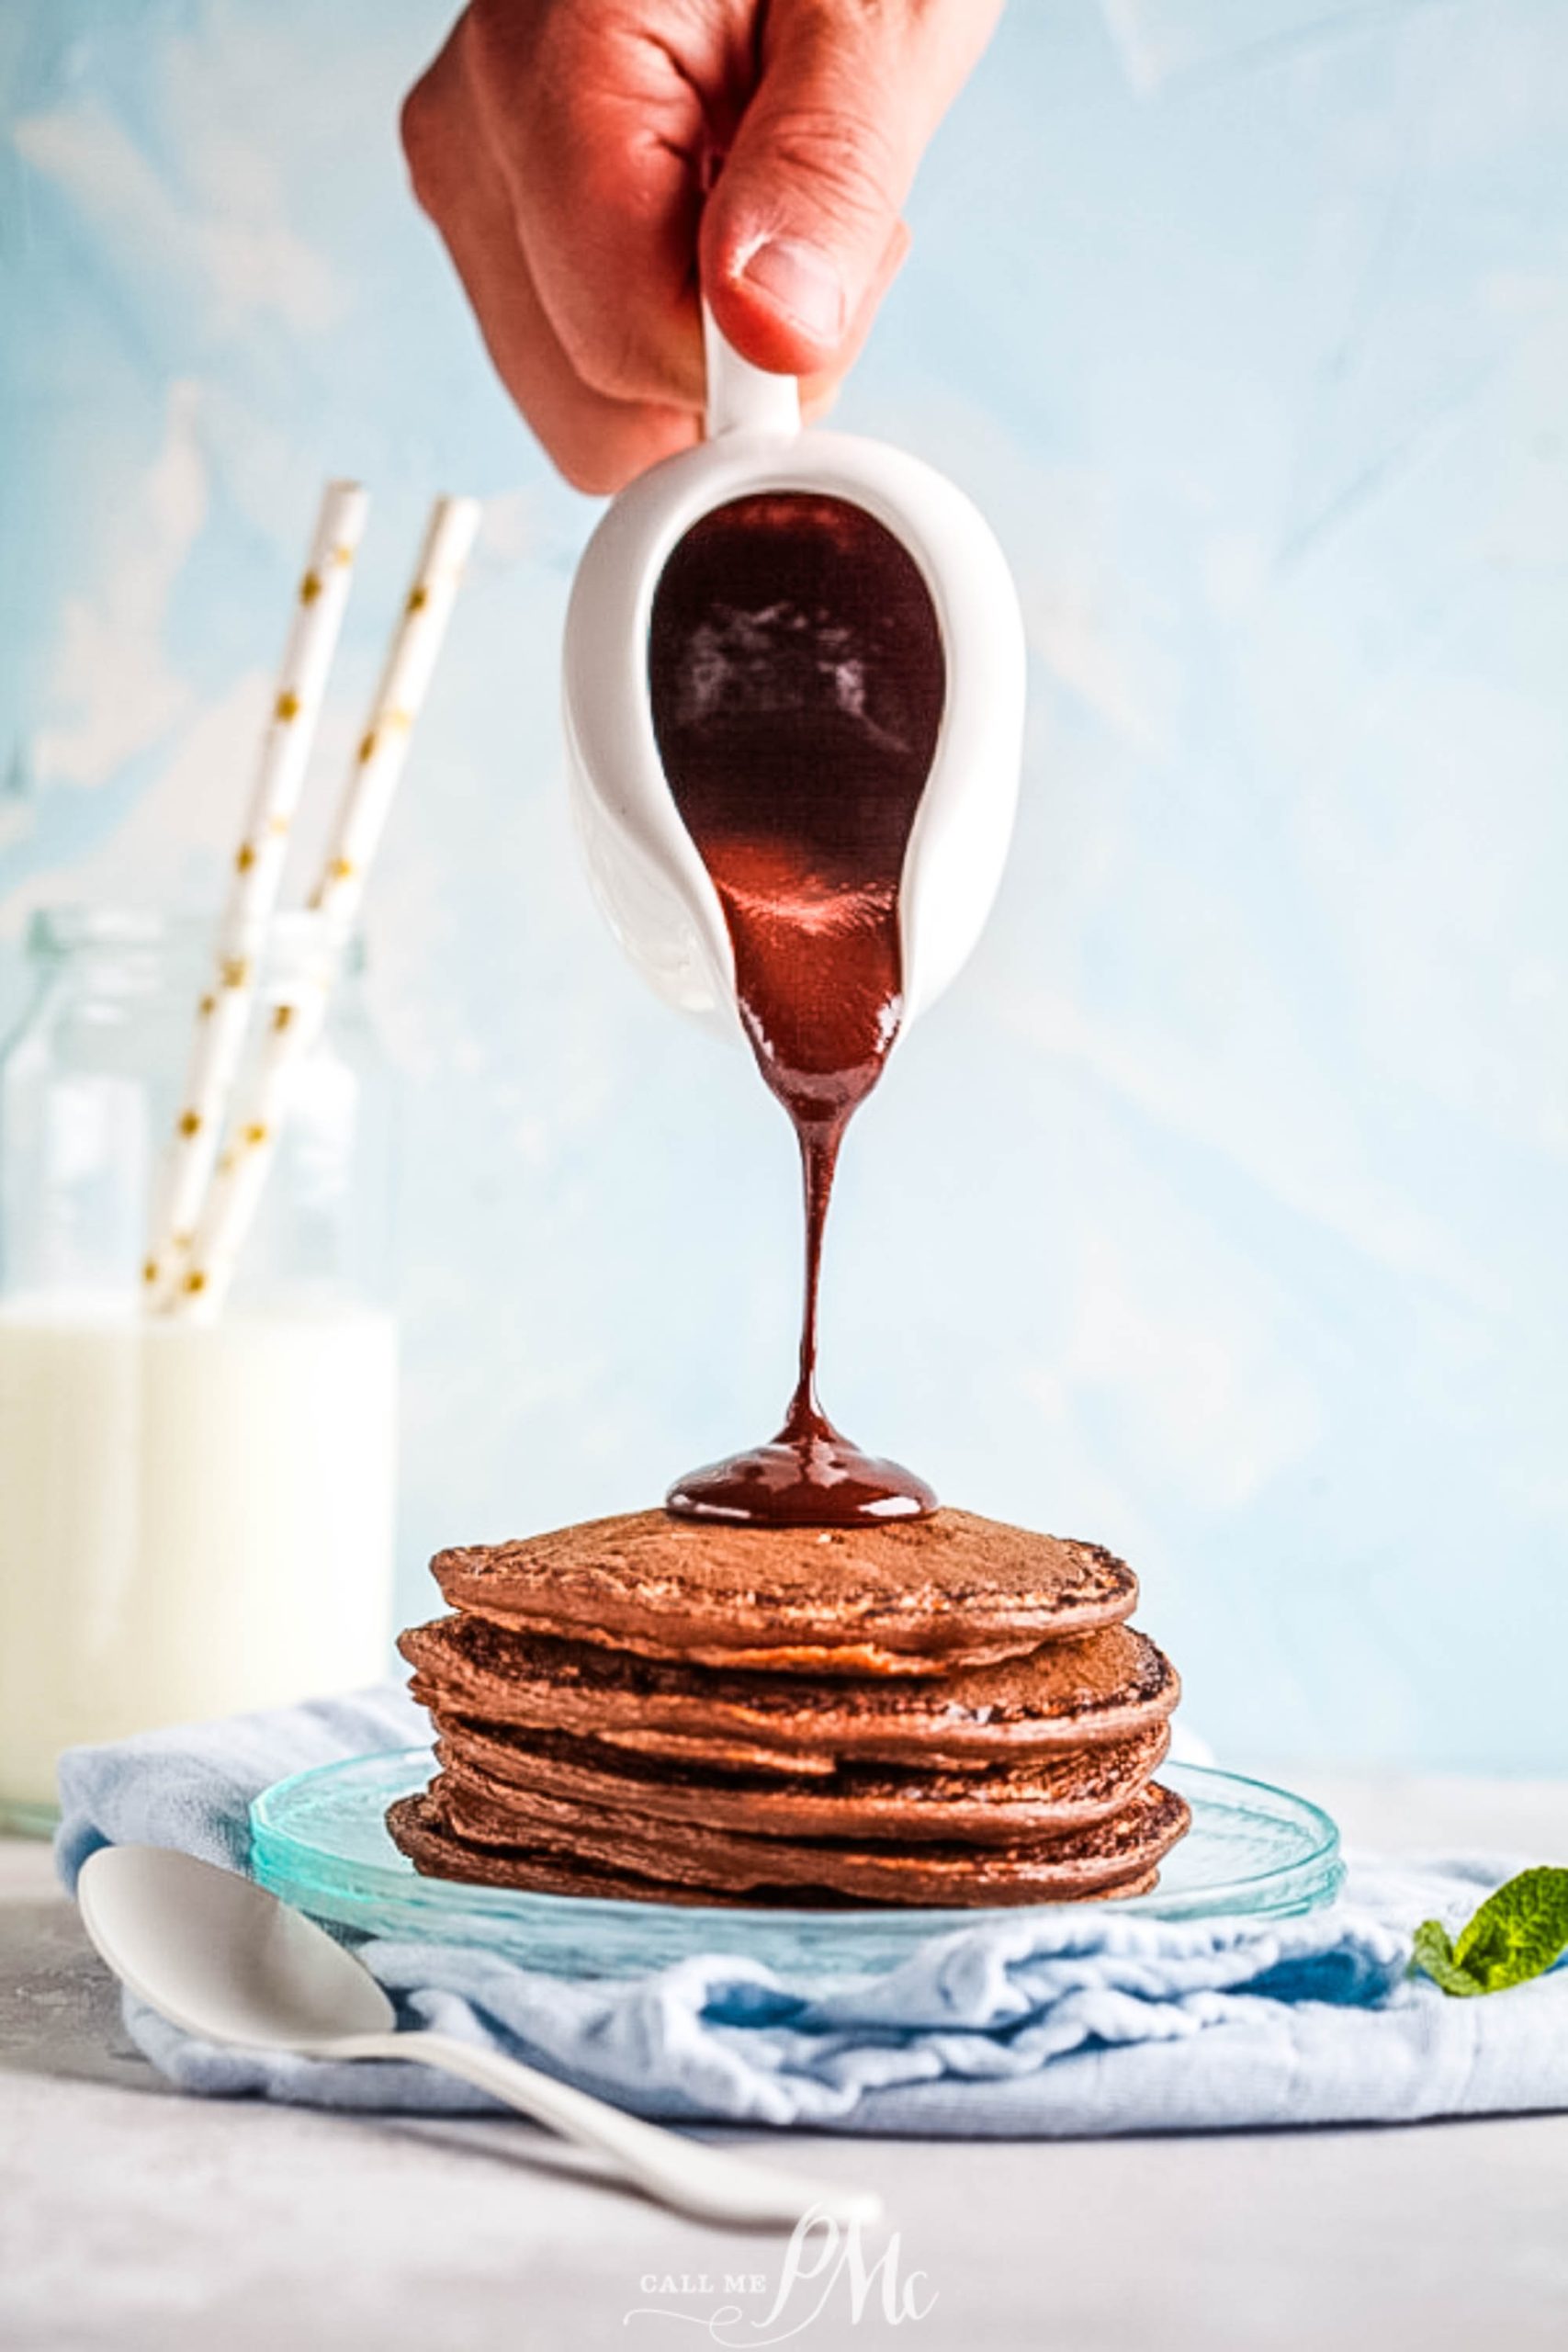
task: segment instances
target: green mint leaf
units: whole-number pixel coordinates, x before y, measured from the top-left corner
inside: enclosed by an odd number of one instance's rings
[[[1416,1928],[1409,1973],[1425,1973],[1447,1995],[1467,1996],[1481,1995],[1489,1988],[1457,1963],[1448,1931],[1438,1920],[1427,1919]]]
[[[1568,1868],[1536,1867],[1517,1874],[1485,1901],[1455,1940],[1453,1961],[1489,1993],[1535,1978],[1551,1967],[1568,1947]]]

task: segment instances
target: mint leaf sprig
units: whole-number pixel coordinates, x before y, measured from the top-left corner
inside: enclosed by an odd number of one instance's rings
[[[1448,1996],[1474,1996],[1506,1989],[1544,1973],[1568,1949],[1568,1868],[1543,1866],[1523,1871],[1493,1893],[1452,1941],[1445,1927],[1431,1918],[1416,1928],[1409,1974],[1425,1973]]]

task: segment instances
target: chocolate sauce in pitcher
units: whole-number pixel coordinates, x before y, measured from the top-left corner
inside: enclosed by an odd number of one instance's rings
[[[839,1151],[849,1120],[880,1079],[904,1005],[898,891],[910,831],[935,751],[946,688],[942,639],[930,592],[908,550],[871,515],[844,500],[783,491],[739,499],[710,513],[680,541],[653,600],[649,657],[653,725],[672,797],[717,892],[732,943],[739,1012],[762,1076],[793,1122],[802,1156],[806,1215],[806,1278],[797,1385],[783,1428],[772,1442],[680,1479],[667,1503],[679,1515],[749,1522],[838,1525],[926,1514],[936,1501],[927,1485],[897,1464],[864,1454],[832,1427],[817,1397],[818,1310],[823,1233]]]

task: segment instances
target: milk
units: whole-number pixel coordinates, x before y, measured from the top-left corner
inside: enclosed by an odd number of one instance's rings
[[[58,1750],[172,1722],[276,1704],[367,1682],[387,1670],[395,1474],[396,1343],[392,1318],[366,1309],[231,1315],[210,1328],[20,1299],[0,1308],[0,1805],[19,1814],[53,1805]]]

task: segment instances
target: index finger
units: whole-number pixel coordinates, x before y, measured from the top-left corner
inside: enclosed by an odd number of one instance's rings
[[[738,62],[712,17],[648,4],[519,7],[479,0],[470,12],[470,73],[488,146],[504,180],[533,280],[556,334],[581,380],[607,397],[701,407],[704,385],[695,260],[704,159],[715,123],[734,102]]]

